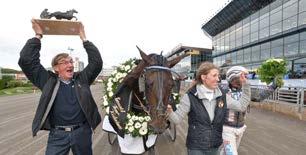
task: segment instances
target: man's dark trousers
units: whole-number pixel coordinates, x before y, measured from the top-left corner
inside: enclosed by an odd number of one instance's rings
[[[67,131],[55,129],[51,129],[49,135],[47,147],[46,151],[46,155],[68,155],[71,147],[71,149],[73,154],[76,155],[92,155],[92,147],[91,149],[92,143],[92,132],[90,127],[87,123],[85,124],[84,124],[78,128],[72,131]]]

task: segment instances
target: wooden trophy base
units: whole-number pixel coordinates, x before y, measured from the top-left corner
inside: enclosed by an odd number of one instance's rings
[[[77,21],[61,20],[42,19],[41,19],[34,19],[40,26],[42,28],[44,36],[45,35],[79,35],[79,27],[81,22]]]

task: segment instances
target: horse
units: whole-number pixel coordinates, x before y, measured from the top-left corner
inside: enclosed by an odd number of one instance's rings
[[[120,98],[121,103],[115,102],[111,104],[114,106],[110,106],[110,110],[109,121],[113,127],[116,132],[120,137],[124,137],[124,128],[125,124],[123,123],[126,118],[126,114],[129,110],[136,114],[146,114],[150,116],[151,120],[148,124],[148,128],[154,132],[154,134],[161,134],[167,129],[168,125],[166,112],[167,106],[171,101],[172,89],[174,85],[174,81],[173,76],[178,76],[179,75],[170,69],[187,55],[184,54],[171,60],[169,60],[161,54],[151,54],[147,55],[138,47],[141,58],[142,58],[138,64],[122,81],[120,85],[114,95],[114,100]],[[144,148],[147,150],[149,148]]]
[[[77,21],[77,17],[73,16],[74,13],[79,13],[74,9],[69,10],[65,12],[63,12],[57,11],[53,13],[49,13],[48,10],[49,9],[44,9],[40,15],[41,18],[44,19],[52,19],[50,18],[54,17],[59,20],[63,19],[72,20],[70,19],[75,18]]]

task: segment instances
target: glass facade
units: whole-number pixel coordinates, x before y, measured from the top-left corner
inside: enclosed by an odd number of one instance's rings
[[[226,62],[232,62],[228,65],[242,65],[250,69],[255,69],[259,66],[261,62],[269,58],[285,58],[288,62],[288,66],[290,70],[297,70],[295,63],[295,61],[306,57],[306,0],[275,0],[275,1],[259,10],[216,35],[212,37],[213,45],[213,61],[217,66],[221,66]],[[305,65],[301,65],[306,67],[306,61]]]

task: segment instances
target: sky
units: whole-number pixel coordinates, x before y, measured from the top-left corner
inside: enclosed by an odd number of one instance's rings
[[[135,45],[138,45],[146,54],[163,52],[165,54],[180,44],[188,46],[211,48],[211,39],[204,34],[201,27],[207,19],[209,19],[227,4],[229,0],[86,0],[48,0],[29,0],[25,1],[17,0],[10,0],[1,2],[0,11],[1,26],[0,29],[0,67],[9,68],[20,70],[18,63],[19,55],[20,51],[28,39],[35,35],[30,22],[32,18],[38,18],[43,9],[47,8],[49,12],[62,11],[66,11],[73,8],[78,11],[77,18],[84,24],[87,39],[94,43],[100,51],[106,68],[119,64],[130,58],[141,58]],[[78,57],[87,65],[87,55],[80,39],[79,36],[44,35],[42,42],[41,55],[40,59],[44,67],[51,67],[51,60],[57,53],[64,52],[70,53],[74,57]],[[68,49],[70,48],[74,49],[71,53]]]

